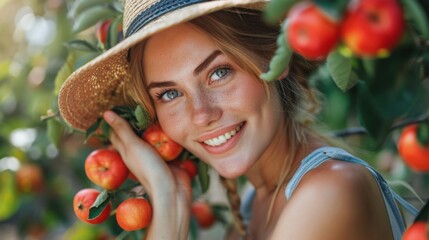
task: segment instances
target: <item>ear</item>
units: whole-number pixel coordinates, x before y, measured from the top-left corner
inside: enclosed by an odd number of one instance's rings
[[[277,79],[277,80],[281,80],[286,78],[287,77],[289,73],[289,68],[290,70],[289,65],[284,71]]]

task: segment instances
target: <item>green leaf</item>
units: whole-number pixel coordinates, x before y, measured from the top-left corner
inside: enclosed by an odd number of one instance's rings
[[[96,24],[97,22],[115,17],[115,16],[119,14],[111,8],[107,6],[107,7],[102,5],[98,5],[90,8],[84,11],[76,17],[75,21],[72,28],[75,33],[81,32],[82,31]]]
[[[63,124],[62,124],[54,118],[51,118],[47,120],[47,135],[50,141],[56,146],[58,146],[59,143],[62,135],[64,131],[64,127]]]
[[[381,144],[384,140],[389,132],[392,125],[393,121],[390,117],[384,114],[383,108],[370,92],[365,84],[359,84],[358,93],[358,103],[359,117],[361,124],[365,127],[369,134]]]
[[[225,214],[229,214],[229,208],[227,205],[223,204],[212,204],[211,207],[215,216],[216,220],[218,221],[225,226],[228,226],[229,224],[229,222]]]
[[[418,125],[417,132],[417,137],[418,141],[421,145],[423,147],[429,146],[429,122],[427,121]]]
[[[287,68],[289,64],[293,52],[288,43],[286,39],[286,20],[281,27],[281,31],[277,38],[277,48],[274,55],[271,60],[269,64],[269,69],[267,72],[260,74],[260,78],[266,81],[270,81],[277,80],[284,72]]]
[[[74,69],[75,61],[76,63],[76,58],[74,54],[72,53],[70,53],[67,58],[65,62],[61,68],[58,72],[56,76],[55,81],[54,95],[57,96],[58,96],[59,92],[61,87],[65,81],[72,73]]]
[[[403,118],[412,112],[416,105],[427,105],[424,95],[426,94],[419,77],[420,73],[418,62],[415,60],[418,55],[415,46],[403,44],[394,49],[388,58],[366,59],[358,59],[357,72],[363,81],[358,83],[358,115],[361,123],[376,142],[378,148],[385,140],[388,135],[393,123],[400,118]]]
[[[112,108],[112,112],[113,111],[119,115],[122,116],[127,117],[125,116],[130,116],[130,114],[132,115],[134,110],[131,108],[127,106],[116,106]]]
[[[340,21],[342,18],[348,5],[349,1],[350,0],[314,0],[314,2],[317,6],[334,19],[338,21]]]
[[[392,50],[389,57],[383,58],[361,59],[356,61],[361,63],[362,68],[365,72],[363,76],[360,76],[360,79],[365,80],[372,92],[396,92],[401,91],[401,89],[408,85],[412,85],[419,81],[419,74],[418,63],[416,60],[419,56],[419,50],[413,43],[405,43],[398,46]]]
[[[357,75],[353,72],[352,67],[352,59],[345,57],[338,51],[332,51],[328,56],[327,60],[327,64],[328,70],[334,81],[339,88],[344,92],[355,86],[358,81]]]
[[[419,79],[418,67],[412,64],[405,64],[396,66],[394,62],[391,62],[391,70],[381,74],[382,68],[380,64],[376,67],[377,71],[374,79],[367,79],[371,84],[360,82],[358,84],[358,113],[362,124],[379,145],[383,142],[391,129],[393,122],[399,119],[407,117],[407,115],[413,115],[415,107],[420,105],[424,106],[428,106],[427,94],[424,87],[421,83]],[[378,84],[377,80],[382,82]],[[394,75],[392,77],[392,71]]]
[[[197,240],[198,238],[198,232],[199,226],[197,220],[193,217],[191,217],[190,222],[189,231],[190,235],[190,239],[193,240]]]
[[[96,122],[89,127],[86,132],[85,138],[87,139],[93,134],[94,134],[99,127],[101,123],[102,119],[100,118],[98,118]]]
[[[264,17],[267,22],[271,24],[277,24],[278,21],[282,20],[286,15],[289,10],[298,0],[273,0],[269,2],[264,11]]]
[[[89,214],[88,219],[90,220],[94,219],[99,216],[109,203],[110,198],[110,194],[105,190],[101,192],[100,193],[94,203],[90,208],[89,210]]]
[[[207,164],[205,162],[201,161],[199,161],[198,164],[198,178],[202,189],[202,193],[204,193],[208,190],[210,178],[208,172],[209,168]]]
[[[118,31],[119,27],[122,22],[122,15],[120,15],[120,16],[114,19],[110,25],[108,31],[106,47],[108,49],[114,46],[121,40],[120,38],[121,32]]]
[[[10,171],[0,171],[0,207],[0,221],[2,221],[9,218],[10,217],[18,210],[19,206],[19,202],[20,202],[16,191],[16,187],[14,174]]]
[[[77,16],[86,10],[95,6],[97,6],[112,2],[115,0],[76,0],[72,5],[71,10],[70,8],[69,14],[71,17],[75,17]]]
[[[4,79],[6,79],[9,75],[10,64],[10,60],[1,60],[0,63],[0,82]]]
[[[422,35],[423,38],[428,39],[429,39],[429,22],[428,17],[423,9],[423,8],[417,0],[401,0],[402,5],[403,5],[406,17],[414,26],[418,32]]]
[[[358,116],[361,123],[366,129],[370,135],[376,142],[376,147],[380,147],[385,140],[390,131],[394,119],[385,113],[384,106],[380,105],[380,103],[369,90],[366,85],[363,83],[358,85]]]
[[[101,129],[103,134],[106,138],[109,138],[110,137],[110,133],[111,129],[110,125],[103,119],[100,124]]]
[[[66,232],[63,234],[62,239],[65,240],[69,240],[88,239],[98,239],[102,230],[101,228],[94,228],[94,226],[85,222],[79,221],[75,221],[71,226],[67,228]]]
[[[70,49],[73,50],[88,52],[99,52],[100,50],[95,46],[91,43],[85,40],[75,39],[77,40],[72,40],[65,43],[65,46]]]
[[[428,221],[429,217],[429,200],[427,201],[426,202],[424,206],[423,206],[414,220],[414,223],[419,221],[423,221],[424,222]]]
[[[140,106],[137,106],[134,112],[137,122],[138,123],[136,123],[139,128],[143,130],[144,129],[146,129],[150,122],[150,118],[149,114],[145,109]]]

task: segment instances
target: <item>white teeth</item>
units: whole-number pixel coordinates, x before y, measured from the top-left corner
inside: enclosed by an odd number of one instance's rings
[[[226,139],[229,139],[233,136],[229,133],[226,133],[225,135]]]
[[[243,124],[239,125],[241,126],[238,126],[233,130],[217,137],[210,139],[204,141],[204,143],[210,146],[218,146],[223,144],[229,140],[233,136],[240,131],[241,128]]]

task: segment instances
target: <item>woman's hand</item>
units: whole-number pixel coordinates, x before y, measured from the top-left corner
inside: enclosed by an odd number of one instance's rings
[[[189,177],[186,172],[177,167],[169,165],[161,158],[153,147],[147,143],[134,133],[128,123],[123,119],[111,111],[106,111],[103,116],[112,128],[110,139],[115,149],[119,152],[127,166],[143,186],[150,199],[153,209],[153,215],[151,223],[148,228],[147,239],[186,239],[189,226],[191,198],[191,182]]]

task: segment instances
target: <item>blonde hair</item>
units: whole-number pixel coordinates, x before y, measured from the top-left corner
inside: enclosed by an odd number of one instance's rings
[[[260,74],[268,68],[269,62],[277,48],[276,41],[279,31],[279,26],[269,26],[263,22],[261,11],[234,8],[213,13],[190,21],[194,25],[209,34],[222,51],[242,68],[258,79]],[[299,57],[294,55],[291,61],[288,75],[283,79],[270,83],[263,82],[269,97],[279,97],[282,103],[289,148],[297,150],[304,147],[306,142],[306,133],[310,132],[306,125],[312,121],[311,117],[318,109],[318,101],[307,81],[307,74],[316,67],[312,64]],[[152,121],[156,121],[156,115],[150,95],[145,90],[144,71],[141,63],[143,57],[144,41],[131,49],[130,62],[133,79],[126,88],[134,103],[145,107],[148,111]],[[226,189],[231,208],[234,224],[238,232],[245,238],[246,232],[239,210],[240,201],[235,181],[221,178]],[[292,162],[298,151],[288,151],[282,169],[282,175],[279,179],[267,218],[267,223],[270,216],[274,200],[280,189],[282,184],[288,180]]]

